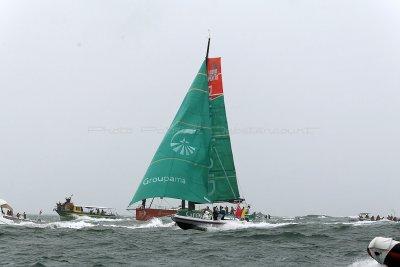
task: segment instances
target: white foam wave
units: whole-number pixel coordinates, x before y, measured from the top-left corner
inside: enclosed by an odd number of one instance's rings
[[[348,266],[351,267],[376,267],[383,266],[374,260],[372,259],[361,259],[363,260],[358,260]]]
[[[130,218],[118,218],[114,219],[110,218],[95,218],[87,216],[78,216],[76,219],[76,221],[81,221],[98,222],[113,222],[128,221],[133,220]]]
[[[374,224],[391,223],[397,223],[392,221],[386,220],[381,220],[379,221],[363,221],[345,222],[331,222],[325,223],[323,224],[330,225],[339,225],[337,224],[345,225],[362,226],[372,225]]]
[[[55,222],[43,223],[28,221],[22,221],[18,223],[14,223],[15,226],[25,227],[32,228],[49,228],[56,229],[60,228],[79,229],[86,228],[95,226],[96,225],[87,222],[81,221],[59,221]]]
[[[213,230],[222,231],[231,230],[250,229],[248,228],[257,229],[268,229],[287,226],[288,225],[295,225],[298,223],[277,223],[257,222],[237,221],[228,221],[227,223],[219,227],[211,227],[206,229],[208,230],[215,231]]]
[[[356,222],[344,222],[342,223],[346,225],[361,226],[370,225],[379,223],[383,223],[385,221],[358,221]]]
[[[0,217],[0,224],[8,224],[6,225],[10,224],[14,224],[15,223],[11,220],[9,220],[1,216]]]
[[[87,222],[81,221],[61,221],[59,222],[53,222],[48,224],[50,227],[55,228],[62,228],[79,229],[86,228],[96,226],[92,224]]]
[[[130,229],[134,229],[153,228],[163,228],[172,227],[176,224],[173,222],[164,223],[161,219],[157,218],[153,218],[153,219],[146,223],[143,223],[131,226],[119,225],[115,225],[111,224],[109,225],[105,225],[103,226],[110,227],[125,228]]]

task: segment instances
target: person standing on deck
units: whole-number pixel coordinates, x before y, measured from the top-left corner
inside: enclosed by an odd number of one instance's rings
[[[241,220],[245,220],[246,219],[246,215],[248,215],[250,207],[251,206],[247,206],[247,208],[243,208],[241,216]]]
[[[217,207],[213,207],[213,220],[217,220],[218,218],[218,211]]]
[[[224,209],[221,205],[220,208],[221,220],[224,220],[226,214]]]
[[[240,206],[240,204],[238,204],[236,209],[235,216],[236,218],[240,219],[241,218],[242,210]]]

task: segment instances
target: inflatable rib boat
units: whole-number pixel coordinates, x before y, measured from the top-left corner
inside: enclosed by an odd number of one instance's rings
[[[383,264],[390,267],[400,266],[400,242],[396,241],[391,238],[379,237],[375,237],[368,246],[367,251],[370,256],[375,259],[378,263]]]

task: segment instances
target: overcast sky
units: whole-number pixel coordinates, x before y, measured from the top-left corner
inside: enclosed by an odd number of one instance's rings
[[[17,211],[36,213],[40,208],[50,214],[56,202],[73,193],[75,203],[113,206],[122,214],[144,174],[153,155],[179,106],[205,55],[207,30],[211,30],[212,36],[210,56],[221,56],[226,106],[241,194],[256,210],[286,216],[311,214],[350,215],[368,211],[385,215],[393,210],[399,215],[400,161],[400,51],[400,3],[396,1],[191,1],[68,1],[40,0],[13,1],[0,1],[0,197],[9,201]]]

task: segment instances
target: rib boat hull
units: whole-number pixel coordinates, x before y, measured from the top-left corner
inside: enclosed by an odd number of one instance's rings
[[[227,221],[219,220],[210,220],[197,218],[189,217],[190,216],[174,215],[176,216],[172,216],[172,219],[178,226],[179,227],[184,230],[192,229],[205,231],[207,228],[212,227],[220,227],[227,223],[225,222]]]

